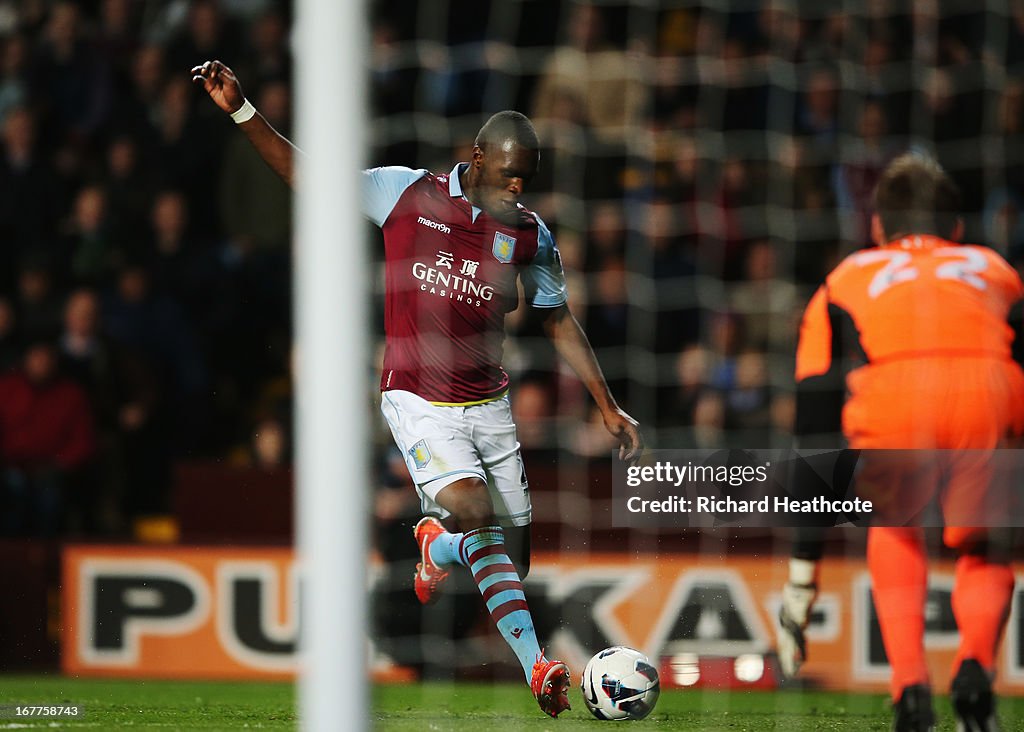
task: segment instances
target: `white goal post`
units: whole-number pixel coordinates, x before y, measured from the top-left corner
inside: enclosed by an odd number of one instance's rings
[[[305,578],[301,621],[299,711],[303,730],[364,730],[368,724],[369,688],[366,667],[367,610],[366,583],[369,442],[365,387],[368,359],[369,267],[358,200],[358,178],[365,154],[365,54],[367,34],[363,1],[299,0],[295,35],[297,143],[308,154],[297,170],[295,291],[297,420],[297,544]]]

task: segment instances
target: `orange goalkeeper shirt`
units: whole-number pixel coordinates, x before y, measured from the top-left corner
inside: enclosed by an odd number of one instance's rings
[[[1015,270],[993,250],[975,245],[959,245],[931,235],[913,235],[847,257],[827,278],[808,304],[801,325],[796,365],[797,395],[797,434],[804,437],[840,432],[853,448],[992,448],[1007,434],[1019,434],[1024,424],[1024,375],[1014,358],[1015,332],[1008,322],[1011,310],[1024,295],[1024,286]]]

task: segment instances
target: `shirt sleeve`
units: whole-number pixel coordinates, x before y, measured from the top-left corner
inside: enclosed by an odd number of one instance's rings
[[[842,440],[842,413],[846,398],[846,377],[853,365],[866,363],[867,357],[863,352],[855,322],[850,314],[836,303],[830,302],[830,292],[827,284],[819,288],[806,308],[800,328],[796,360],[796,411],[793,431],[800,448],[835,448]]]
[[[401,196],[407,188],[425,175],[427,171],[423,169],[415,170],[399,166],[388,166],[368,169],[363,171],[361,191],[362,214],[381,227],[390,215]]]
[[[567,289],[559,253],[550,230],[538,215],[538,250],[532,262],[523,273],[523,282],[526,296],[532,306],[542,308],[555,308],[567,302]]]
[[[815,293],[806,308],[800,326],[796,362],[795,381],[800,382],[810,377],[825,375],[832,368],[832,332],[828,309],[828,288],[823,285]]]

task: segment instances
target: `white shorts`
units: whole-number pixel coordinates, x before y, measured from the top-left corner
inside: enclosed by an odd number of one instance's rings
[[[382,393],[381,409],[419,493],[423,512],[446,518],[450,513],[436,503],[436,497],[442,488],[467,477],[478,477],[487,484],[496,517],[503,526],[525,526],[531,522],[531,504],[527,481],[508,396],[475,406],[436,406],[409,391],[390,390]]]

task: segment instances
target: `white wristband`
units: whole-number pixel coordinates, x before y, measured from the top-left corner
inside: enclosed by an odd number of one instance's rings
[[[241,107],[230,115],[236,124],[241,124],[250,120],[256,113],[256,108],[245,98]]]

